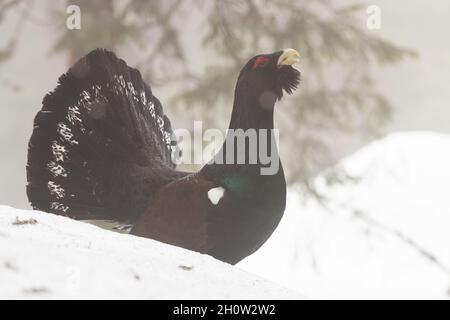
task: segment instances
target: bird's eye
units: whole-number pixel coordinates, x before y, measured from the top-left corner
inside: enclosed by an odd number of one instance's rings
[[[260,67],[264,66],[270,59],[268,57],[264,56],[261,56],[257,57],[254,64],[252,68],[254,69]]]

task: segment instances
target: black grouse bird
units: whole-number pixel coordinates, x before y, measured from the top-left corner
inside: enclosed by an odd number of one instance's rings
[[[258,130],[267,133],[257,136],[258,150],[267,149],[268,156],[276,156],[276,172],[262,175],[262,169],[268,165],[260,159],[250,163],[251,141],[245,137],[244,144],[234,145],[232,151],[225,146],[230,140],[239,138],[228,135],[219,153],[197,173],[176,172],[172,155],[177,148],[170,122],[164,113],[160,102],[154,95],[137,70],[130,67],[113,53],[102,49],[96,49],[81,59],[62,76],[56,89],[44,97],[42,108],[35,117],[34,130],[29,143],[27,171],[27,194],[33,208],[77,219],[108,219],[132,224],[131,234],[150,238],[210,255],[228,263],[235,264],[258,249],[274,231],[284,213],[286,198],[286,182],[277,149],[273,144],[273,117],[275,101],[281,99],[284,91],[291,94],[299,84],[300,73],[291,66],[299,60],[299,53],[292,49],[255,56],[241,70],[236,84],[234,102],[229,129]],[[237,161],[244,154],[245,162]]]

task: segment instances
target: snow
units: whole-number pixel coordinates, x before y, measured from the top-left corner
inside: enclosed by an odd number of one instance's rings
[[[302,298],[299,294],[232,266],[207,256],[151,240],[105,230],[89,224],[54,215],[36,211],[19,210],[0,205],[0,299],[24,298],[29,299],[60,299],[64,298],[103,299],[232,299],[291,299]]]
[[[103,230],[91,225],[40,212],[22,211],[0,206],[0,298],[184,298],[191,299],[230,298],[234,299],[299,298],[297,291],[310,298],[359,298],[450,299],[450,200],[448,184],[450,180],[450,136],[427,132],[405,132],[390,135],[365,147],[339,164],[359,181],[353,183],[327,185],[325,172],[313,182],[328,200],[325,206],[315,198],[305,198],[293,189],[289,192],[286,213],[277,230],[262,248],[235,267],[220,262],[210,257],[150,240]],[[295,290],[290,291],[246,272],[241,268]],[[33,224],[14,224],[17,216],[21,222],[33,217],[37,222]]]
[[[450,136],[427,132],[404,132],[392,134],[363,148],[340,164],[348,173],[359,178],[359,182],[331,185],[326,184],[326,172],[315,180],[315,184],[329,201],[324,205],[314,198],[301,198],[293,189],[289,192],[287,209],[280,225],[268,242],[257,252],[239,264],[242,268],[293,288],[300,288],[305,295],[311,298],[365,298],[450,299],[450,200],[448,184],[450,180]]]
[[[225,190],[223,187],[215,187],[217,188],[213,188],[208,191],[208,197],[211,202],[213,205],[217,205],[221,198],[223,197]]]

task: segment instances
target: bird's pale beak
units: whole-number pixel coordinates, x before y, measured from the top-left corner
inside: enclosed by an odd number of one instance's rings
[[[300,56],[299,52],[294,49],[288,48],[286,49],[284,49],[283,52],[279,58],[277,64],[279,67],[283,65],[292,65],[300,62]]]

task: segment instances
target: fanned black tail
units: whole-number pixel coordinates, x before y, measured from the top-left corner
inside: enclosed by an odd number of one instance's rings
[[[42,110],[35,116],[34,129],[29,145],[27,172],[27,194],[33,208],[79,219],[113,219],[121,221],[132,221],[142,212],[152,194],[163,185],[184,174],[174,170],[174,165],[171,158],[171,152],[176,146],[171,138],[173,134],[169,120],[164,114],[160,103],[142,79],[141,74],[110,52],[102,49],[96,49],[81,59],[65,74],[60,77],[58,87],[44,97]]]

